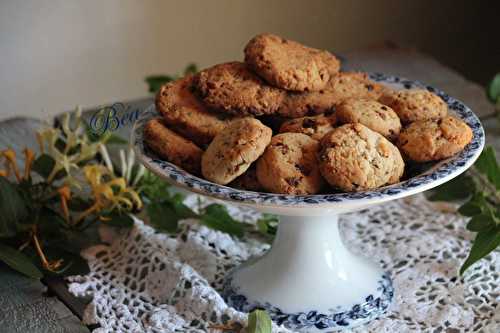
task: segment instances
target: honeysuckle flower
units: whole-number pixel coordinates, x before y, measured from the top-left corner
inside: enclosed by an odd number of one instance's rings
[[[65,186],[60,187],[57,191],[60,197],[61,205],[61,209],[64,215],[66,221],[69,223],[69,220],[70,216],[68,207],[67,203],[71,198],[71,191],[68,185],[63,185]]]
[[[91,188],[94,201],[93,205],[81,214],[77,220],[78,222],[82,220],[87,216],[105,209],[108,210],[131,210],[136,206],[139,210],[142,206],[142,202],[139,196],[135,190],[127,186],[126,180],[122,177],[115,177],[107,168],[102,165],[86,165],[83,170],[86,179]]]
[[[36,227],[33,233],[32,231],[32,240],[35,247],[35,249],[42,263],[42,265],[46,270],[57,273],[57,270],[61,267],[63,263],[63,259],[61,259],[50,261],[47,258],[44,253],[41,245],[38,239],[36,232]]]
[[[19,169],[17,165],[16,154],[14,150],[12,149],[7,149],[3,151],[2,152],[2,156],[5,158],[8,171],[9,170],[13,169],[17,181],[21,181],[21,175]],[[9,172],[10,171],[5,172],[8,174]]]
[[[23,151],[25,156],[24,175],[24,179],[28,179],[30,176],[32,165],[34,161],[35,157],[35,153],[30,149],[29,148],[25,148]]]
[[[99,151],[99,146],[103,143],[99,141],[91,143],[86,134],[85,128],[81,118],[81,108],[77,107],[74,118],[68,113],[64,115],[61,124],[61,129],[48,127],[38,132],[37,137],[41,152],[46,152],[54,159],[55,163],[53,169],[47,179],[49,183],[53,182],[54,178],[63,169],[66,175],[62,182],[81,189],[79,181],[74,175],[80,168],[79,163],[92,159]],[[57,147],[58,142],[64,141],[64,148]],[[74,125],[70,124],[73,118]]]

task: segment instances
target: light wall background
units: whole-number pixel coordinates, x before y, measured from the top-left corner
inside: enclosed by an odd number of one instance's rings
[[[312,46],[338,52],[359,48],[389,40],[430,53],[444,63],[459,70],[467,77],[483,83],[495,72],[500,70],[500,58],[497,19],[498,11],[490,7],[498,1],[487,2],[473,1],[318,1],[222,0],[218,1],[100,0],[0,0],[0,119],[24,115],[46,118],[76,105],[90,106],[147,96],[144,77],[149,74],[180,72],[188,62],[195,62],[202,67],[225,61],[242,58],[242,50],[246,42],[254,35],[261,32],[273,32],[305,43]]]

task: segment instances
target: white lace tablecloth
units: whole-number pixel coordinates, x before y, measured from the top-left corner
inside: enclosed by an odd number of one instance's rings
[[[251,236],[241,240],[198,224],[196,220],[181,221],[181,232],[175,237],[158,233],[137,219],[134,229],[114,235],[102,235],[111,244],[92,247],[83,253],[91,266],[91,274],[69,278],[69,289],[74,295],[94,297],[84,313],[84,322],[101,326],[93,332],[221,332],[209,327],[235,321],[246,324],[246,315],[227,306],[218,292],[227,271],[250,257],[264,253],[269,245]],[[466,219],[426,200],[420,195],[411,198],[379,205],[365,211],[343,216],[340,221],[344,238],[351,250],[369,256],[380,263],[391,274],[395,289],[395,299],[386,316],[354,330],[356,332],[500,332],[500,252],[496,252],[472,267],[463,278],[458,277],[458,269],[468,253],[473,235],[465,230]],[[230,207],[230,214],[251,224],[259,216],[251,210]],[[195,205],[197,199],[193,196],[187,198],[188,205]],[[283,328],[275,327],[274,332],[291,332]]]

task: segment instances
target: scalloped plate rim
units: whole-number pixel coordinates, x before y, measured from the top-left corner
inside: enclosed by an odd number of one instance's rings
[[[248,191],[217,184],[190,174],[171,163],[148,155],[144,150],[142,139],[142,128],[145,122],[157,114],[154,104],[142,112],[134,126],[131,136],[131,141],[137,154],[145,167],[172,184],[193,192],[222,200],[248,205],[259,205],[269,207],[315,208],[351,205],[363,206],[404,197],[424,191],[440,185],[459,175],[470,167],[479,156],[484,146],[485,140],[484,130],[478,118],[469,107],[460,101],[433,87],[417,81],[379,73],[370,73],[370,78],[377,82],[405,89],[424,88],[439,95],[443,98],[454,115],[462,119],[472,128],[474,135],[473,140],[467,145],[463,151],[447,159],[438,162],[423,173],[399,183],[369,191],[355,192],[346,192],[327,194],[303,195],[290,195]]]

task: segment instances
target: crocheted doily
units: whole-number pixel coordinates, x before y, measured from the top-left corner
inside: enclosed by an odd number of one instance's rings
[[[111,235],[103,234],[104,240],[111,241],[110,245],[101,245],[90,248],[83,253],[92,270],[88,275],[69,278],[69,289],[74,295],[94,297],[84,313],[84,323],[100,325],[94,332],[221,332],[210,327],[236,322],[245,327],[247,315],[228,307],[218,293],[226,272],[250,257],[260,255],[270,246],[254,236],[238,239],[198,224],[196,220],[181,221],[181,232],[175,237],[155,232],[152,228],[137,220],[132,230]],[[420,195],[404,200],[394,201],[341,217],[341,228],[346,244],[354,251],[379,259],[384,269],[390,272],[395,290],[395,299],[386,316],[353,330],[357,332],[500,332],[500,255],[498,251],[476,264],[461,279],[457,273],[471,246],[471,234],[465,230],[466,219],[443,206],[430,203]],[[260,216],[251,210],[229,206],[230,213],[239,220],[252,223]],[[197,199],[194,195],[187,198],[187,205],[197,207]],[[274,332],[291,332],[287,329],[274,326]]]

